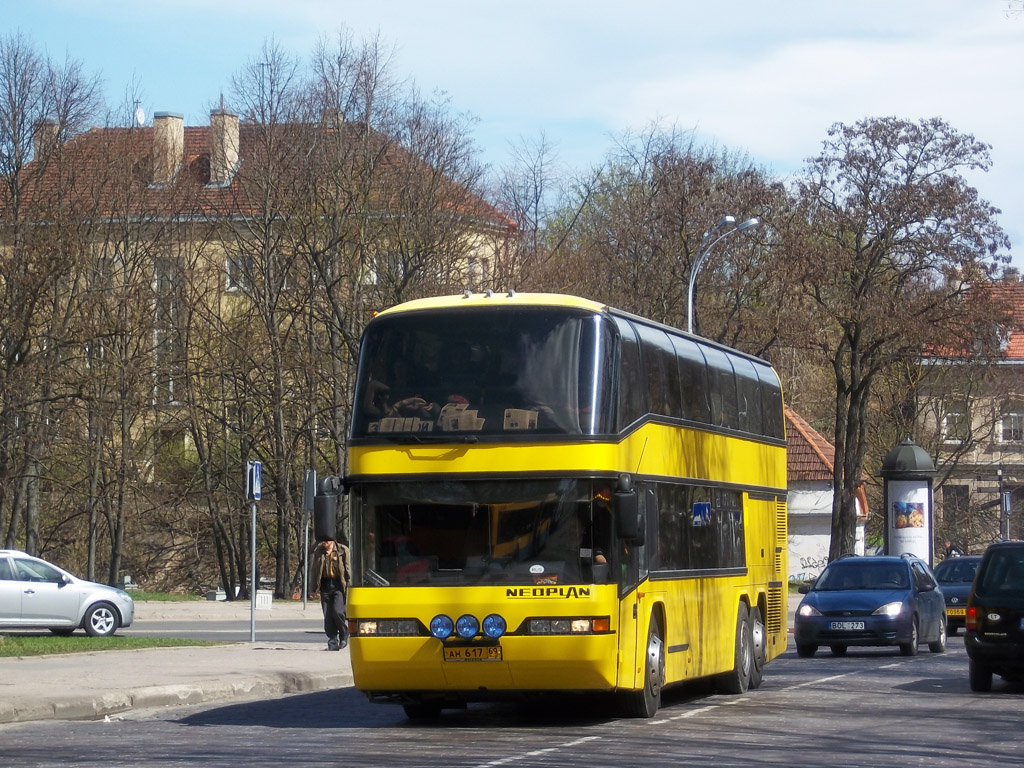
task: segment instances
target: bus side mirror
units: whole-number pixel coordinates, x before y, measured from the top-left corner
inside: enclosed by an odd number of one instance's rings
[[[313,508],[314,538],[319,542],[337,539],[337,516],[338,498],[343,490],[343,484],[341,478],[330,476],[320,479],[317,492],[314,498]]]
[[[622,474],[619,479],[618,485],[614,494],[614,504],[618,538],[631,543],[642,542],[645,536],[645,528],[637,494],[633,486],[629,475]]]

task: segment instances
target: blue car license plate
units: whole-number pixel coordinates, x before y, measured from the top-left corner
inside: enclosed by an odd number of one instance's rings
[[[829,623],[829,630],[850,631],[864,630],[865,626],[864,621],[833,621]]]

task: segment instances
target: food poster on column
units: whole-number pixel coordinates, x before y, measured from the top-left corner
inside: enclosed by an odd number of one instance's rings
[[[888,553],[895,556],[909,553],[928,561],[931,547],[930,514],[930,496],[928,484],[920,481],[890,481],[888,487],[889,510],[888,511],[889,541]]]

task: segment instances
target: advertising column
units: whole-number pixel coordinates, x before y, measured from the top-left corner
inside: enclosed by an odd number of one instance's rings
[[[931,530],[930,499],[931,491],[930,484],[917,480],[891,480],[887,484],[889,501],[888,514],[888,554],[895,555],[909,553],[930,562],[931,543],[932,539]]]
[[[913,554],[931,565],[933,561],[932,524],[932,483],[935,473],[934,463],[928,453],[907,437],[900,445],[890,451],[884,458],[881,471],[884,482],[885,510],[885,553],[891,555]]]

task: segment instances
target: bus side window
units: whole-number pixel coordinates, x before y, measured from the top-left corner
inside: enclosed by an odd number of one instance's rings
[[[756,371],[752,362],[744,358],[734,357],[733,363],[736,374],[736,379],[738,402],[738,429],[755,434],[763,434],[761,391]]]
[[[643,372],[641,367],[639,346],[633,328],[629,323],[617,319],[620,333],[620,355],[618,385],[618,413],[617,426],[620,432],[640,418],[644,411],[644,400],[645,388]]]
[[[730,359],[722,350],[706,346],[703,351],[708,362],[709,389],[713,394],[711,421],[713,425],[734,429],[738,428],[738,413],[736,379]]]
[[[770,367],[763,365],[755,365],[761,390],[764,434],[769,437],[784,438],[784,422],[781,387],[777,375]]]
[[[708,382],[706,376],[706,366],[704,357],[699,346],[691,340],[680,337],[671,337],[677,359],[681,396],[681,418],[705,424],[710,423],[711,414],[708,396]]]
[[[644,366],[648,390],[648,402],[652,413],[679,418],[681,413],[679,373],[670,339],[666,333],[659,329],[638,325],[637,330],[641,340]]]

